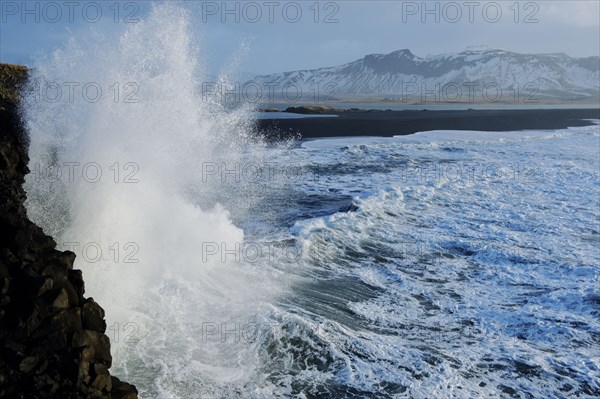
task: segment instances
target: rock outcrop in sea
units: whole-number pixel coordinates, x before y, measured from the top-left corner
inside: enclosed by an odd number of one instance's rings
[[[26,196],[23,186],[28,169],[28,138],[18,115],[18,88],[26,79],[27,69],[21,66],[0,64],[0,286],[0,398],[58,398],[65,399],[86,398],[137,399],[137,389],[109,374],[112,361],[109,337],[105,335],[106,325],[103,308],[91,298],[84,297],[84,281],[80,270],[73,269],[74,252],[56,250],[56,242],[28,218],[24,203]]]

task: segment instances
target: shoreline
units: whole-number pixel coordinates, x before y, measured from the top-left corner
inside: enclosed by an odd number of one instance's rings
[[[326,114],[338,116],[334,118],[271,118],[265,117],[256,121],[256,131],[270,140],[297,138],[302,139],[336,137],[391,137],[435,130],[481,131],[488,132],[536,130],[553,130],[595,125],[592,121],[600,119],[600,107],[583,109],[538,109],[494,110],[422,110],[418,111],[408,110],[399,111],[322,109],[318,108],[291,112],[309,116]]]

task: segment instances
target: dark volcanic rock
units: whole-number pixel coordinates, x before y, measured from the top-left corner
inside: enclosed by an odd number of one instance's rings
[[[104,319],[105,314],[103,309],[90,297],[83,305],[83,324],[84,328],[96,331],[104,332],[106,329],[106,323]]]
[[[290,113],[301,114],[336,114],[344,111],[343,110],[337,109],[331,107],[325,106],[293,106],[287,108],[284,112]]]
[[[0,300],[0,398],[94,398],[133,399],[138,397],[135,387],[110,376],[109,371],[112,361],[109,338],[105,334],[104,310],[91,298],[84,298],[84,284],[81,271],[72,269],[76,254],[68,251],[62,252],[55,249],[56,242],[28,219],[24,205],[26,194],[22,186],[28,169],[27,138],[17,113],[18,85],[24,81],[27,72],[24,67],[0,64]]]

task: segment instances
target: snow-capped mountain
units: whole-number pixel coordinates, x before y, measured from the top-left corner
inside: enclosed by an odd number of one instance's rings
[[[386,98],[396,100],[429,101],[516,101],[523,102],[539,100],[580,100],[600,97],[600,57],[575,58],[564,54],[522,54],[496,49],[491,50],[469,49],[460,53],[439,55],[426,58],[422,58],[405,49],[386,54],[373,54],[341,66],[257,76],[251,81],[255,85],[268,87],[277,98],[294,98],[300,91],[304,99],[314,98],[318,101],[355,96]]]

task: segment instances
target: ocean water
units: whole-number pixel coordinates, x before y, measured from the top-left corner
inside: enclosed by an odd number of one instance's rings
[[[200,94],[202,49],[189,32],[189,14],[177,4],[155,5],[146,19],[113,38],[96,31],[37,62],[34,76],[25,97],[23,113],[31,138],[27,209],[31,218],[56,238],[59,247],[75,251],[86,282],[86,293],[105,307],[114,360],[111,372],[138,387],[141,398],[588,398],[600,396],[600,126],[564,130],[492,133],[443,131],[391,138],[351,138],[267,143],[252,135],[254,112],[245,106],[234,110]],[[96,101],[40,100],[35,85],[41,82],[95,82],[107,93]],[[219,78],[226,83],[234,74],[235,61]],[[123,91],[115,98],[115,82]]]

